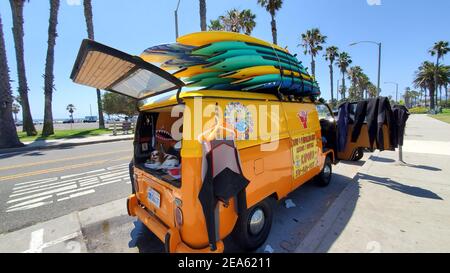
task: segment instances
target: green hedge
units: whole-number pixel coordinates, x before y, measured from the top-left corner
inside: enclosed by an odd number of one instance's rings
[[[427,114],[429,110],[429,108],[423,107],[416,107],[409,109],[409,112],[412,114]]]

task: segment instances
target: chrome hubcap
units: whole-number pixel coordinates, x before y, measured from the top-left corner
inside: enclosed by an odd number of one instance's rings
[[[324,168],[323,172],[326,177],[330,176],[331,174],[331,169],[329,165],[325,165]]]
[[[263,210],[258,208],[253,213],[250,220],[249,227],[250,232],[252,235],[256,235],[260,233],[264,226],[265,220],[265,216]]]

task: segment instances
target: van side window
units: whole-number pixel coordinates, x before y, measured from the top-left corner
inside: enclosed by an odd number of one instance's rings
[[[332,118],[332,116],[328,107],[322,104],[318,104],[320,105],[316,105],[317,111],[318,111],[319,119],[319,120]]]

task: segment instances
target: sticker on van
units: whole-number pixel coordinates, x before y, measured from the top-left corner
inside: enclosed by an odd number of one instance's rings
[[[236,140],[249,140],[254,128],[253,122],[252,115],[248,108],[244,105],[238,102],[232,102],[226,105],[224,116],[225,118],[226,127],[235,130],[236,134]]]
[[[318,150],[316,138],[316,133],[309,133],[293,139],[292,153],[293,155],[293,178],[296,179],[307,173],[310,170],[318,165],[318,160],[317,162],[318,154]]]

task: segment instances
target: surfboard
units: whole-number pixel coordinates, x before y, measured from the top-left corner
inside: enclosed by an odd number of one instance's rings
[[[206,68],[202,65],[198,65],[194,66],[183,68],[173,73],[173,75],[179,78],[191,77],[203,73],[211,72],[215,72],[215,70],[213,69]]]
[[[200,81],[201,80],[207,78],[215,77],[219,78],[220,74],[222,74],[222,72],[205,72],[207,73],[203,73],[184,79],[184,81],[189,83],[190,82]]]
[[[187,85],[189,87],[203,87],[220,84],[228,84],[232,82],[234,80],[232,79],[221,78],[215,77],[211,77],[209,78],[205,78],[198,81],[193,82]]]
[[[228,78],[241,79],[263,75],[270,74],[280,74],[280,67],[276,66],[253,66],[255,67],[250,67],[234,71],[221,74],[220,77]],[[290,70],[288,69],[282,69],[283,73],[283,75],[289,76],[293,75],[295,77],[300,77],[300,73],[301,77],[305,80],[311,80],[311,77],[309,75]]]
[[[239,56],[230,58],[220,61],[215,62],[204,66],[204,68],[212,69],[218,71],[228,72],[250,67],[256,66],[275,65],[280,66],[286,69],[299,71],[306,74],[306,71],[297,65],[287,63],[283,61],[276,58],[266,56],[250,55],[245,55],[243,56]]]
[[[275,48],[286,53],[288,51],[278,46],[262,40],[240,33],[219,31],[206,31],[204,32],[199,32],[186,35],[179,37],[177,40],[178,43],[189,46],[201,46],[217,42],[224,41],[235,41],[248,42]]]
[[[282,76],[279,74],[270,74],[266,75],[262,75],[245,79],[234,81],[230,84],[247,86],[252,85],[257,85],[266,83],[271,82],[276,82],[289,81],[292,83],[296,82],[299,83],[302,81],[298,78],[290,76]]]
[[[301,65],[299,61],[295,59],[296,60],[284,57],[280,55],[276,55],[271,52],[267,52],[254,49],[230,49],[232,50],[227,50],[216,54],[211,57],[207,57],[206,61],[211,62],[213,62],[221,60],[238,56],[257,55],[263,56],[267,56],[279,59],[285,62],[290,63],[297,65]]]
[[[208,56],[214,55],[229,50],[256,50],[267,53],[277,55],[290,59],[295,62],[295,61],[299,61],[294,56],[284,51],[281,51],[274,48],[252,43],[236,41],[223,41],[209,44],[193,49],[192,52],[193,55]]]

